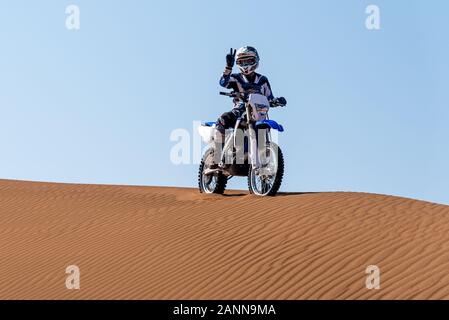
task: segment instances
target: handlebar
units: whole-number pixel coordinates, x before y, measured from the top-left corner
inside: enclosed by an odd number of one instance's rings
[[[273,107],[285,107],[285,104],[278,103],[276,100],[271,100],[270,102],[270,106]]]
[[[227,96],[233,98],[238,98],[242,99],[246,101],[245,97],[245,93],[246,94],[254,93],[250,91],[241,93],[233,91],[234,92],[219,92],[220,95]],[[276,102],[276,100],[273,100],[269,101],[271,107],[283,107],[286,105],[281,104]]]
[[[244,95],[248,95],[256,92],[251,91],[239,92],[234,91],[232,92],[220,92],[220,95],[222,95],[234,98],[242,98],[246,96]]]
[[[220,96],[221,95],[232,97],[235,97],[235,93],[233,92],[219,92]]]

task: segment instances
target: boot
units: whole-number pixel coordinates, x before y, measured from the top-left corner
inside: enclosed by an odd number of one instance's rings
[[[216,130],[214,135],[213,144],[214,151],[213,162],[213,168],[216,168],[221,164],[222,160],[223,149],[224,147],[225,134],[220,131],[222,130]]]

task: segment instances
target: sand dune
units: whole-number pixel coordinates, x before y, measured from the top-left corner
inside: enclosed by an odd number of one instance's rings
[[[260,198],[233,191],[227,196],[201,195],[195,189],[43,183],[0,180],[0,299],[313,299],[449,299],[449,206],[389,196],[358,193],[341,193],[282,194],[274,198]],[[368,291],[365,286],[365,267],[376,264],[381,270],[381,289]],[[68,290],[65,286],[67,265],[78,265],[81,272],[81,290]]]

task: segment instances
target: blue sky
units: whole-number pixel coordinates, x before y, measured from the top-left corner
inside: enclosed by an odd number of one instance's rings
[[[271,111],[271,117],[284,125],[287,131],[279,138],[286,157],[286,176],[282,191],[360,191],[397,195],[449,204],[449,125],[449,65],[448,61],[449,5],[448,1],[384,0],[232,1],[65,1],[15,1],[0,2],[0,36],[2,52],[0,62],[0,178],[48,181],[177,186],[196,186],[197,165],[173,165],[170,161],[170,133],[179,127],[192,131],[192,121],[215,120],[219,114],[231,108],[230,101],[218,95],[218,82],[229,48],[248,44],[257,47],[261,56],[260,72],[269,78],[275,95],[287,97],[288,108]],[[81,11],[81,30],[72,32],[65,28],[65,7],[70,4],[78,5]],[[370,4],[379,5],[381,17],[381,30],[371,31],[365,28],[365,8]],[[230,182],[231,188],[245,188],[245,178]]]

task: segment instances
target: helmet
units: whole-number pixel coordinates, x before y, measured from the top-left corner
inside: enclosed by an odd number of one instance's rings
[[[257,51],[254,47],[248,46],[246,46],[239,49],[238,50],[236,54],[236,63],[241,73],[245,75],[249,75],[253,73],[257,68],[259,63],[259,56]]]

